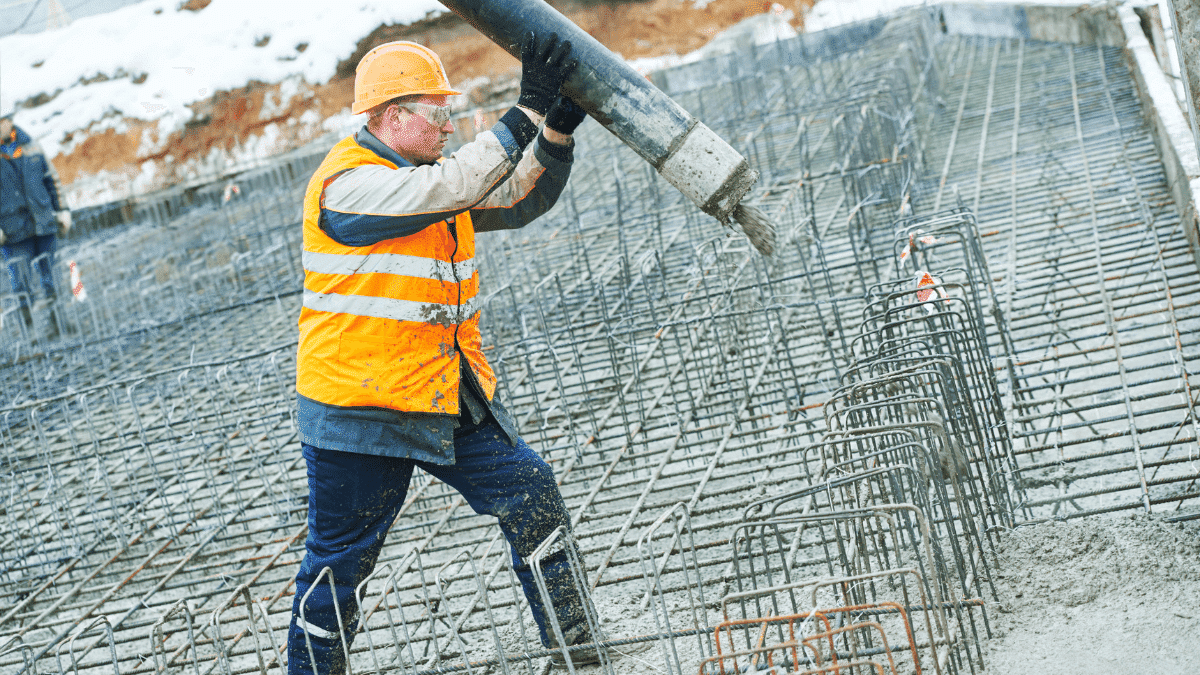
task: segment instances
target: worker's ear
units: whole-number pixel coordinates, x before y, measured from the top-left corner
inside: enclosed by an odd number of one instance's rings
[[[385,110],[384,119],[397,127],[399,127],[407,111],[398,104],[393,103]]]

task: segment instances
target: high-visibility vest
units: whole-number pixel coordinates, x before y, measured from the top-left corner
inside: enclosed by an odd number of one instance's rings
[[[479,329],[478,278],[474,257],[474,230],[468,211],[453,218],[457,239],[445,220],[414,234],[361,247],[340,245],[321,230],[319,222],[324,190],[341,171],[376,163],[396,170],[397,166],[357,144],[351,136],[335,145],[310,180],[304,201],[303,236],[304,297],[299,322],[297,390],[302,396],[326,404],[345,407],[371,406],[409,412],[459,414],[460,354],[464,355],[489,401],[493,397],[497,380],[483,353]]]

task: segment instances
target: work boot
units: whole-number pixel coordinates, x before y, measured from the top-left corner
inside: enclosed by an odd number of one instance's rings
[[[592,638],[585,633],[574,640],[569,650],[572,663],[576,667],[597,665],[601,663],[601,651],[607,661],[612,662],[612,652],[601,645],[593,644]],[[558,668],[567,668],[566,660],[560,648],[555,643],[553,636],[551,636],[552,645],[547,648],[553,650],[550,656],[551,664]]]

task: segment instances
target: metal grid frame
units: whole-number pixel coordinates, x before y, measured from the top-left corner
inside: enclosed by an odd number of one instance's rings
[[[750,158],[764,176],[757,201],[778,223],[781,245],[768,261],[684,202],[631,153],[594,127],[584,127],[574,177],[556,209],[530,228],[481,241],[488,353],[524,435],[552,464],[570,509],[599,628],[621,658],[663,673],[697,669],[723,599],[754,575],[738,569],[737,530],[763,507],[821,483],[820,454],[845,445],[842,461],[864,472],[873,453],[902,453],[904,444],[827,441],[829,402],[855,368],[860,323],[882,296],[943,289],[978,306],[957,329],[982,335],[985,351],[964,374],[996,383],[966,406],[983,421],[973,439],[991,438],[979,489],[1005,498],[977,511],[911,482],[905,492],[934,531],[978,518],[974,548],[957,572],[943,574],[956,534],[935,537],[946,547],[922,588],[960,588],[937,609],[961,618],[954,669],[975,670],[985,619],[974,596],[989,600],[988,573],[961,574],[986,560],[995,528],[1119,509],[1194,506],[1197,446],[1190,377],[1197,299],[1196,272],[1118,49],[940,35],[929,15],[919,12],[756,49],[752,59],[721,57],[654,76],[657,82]],[[58,308],[65,340],[48,344],[4,322],[3,500],[0,523],[0,668],[22,672],[175,672],[276,672],[304,535],[304,469],[296,448],[291,383],[300,268],[296,215],[303,184],[282,178],[222,208],[201,207],[161,227],[142,225],[83,241],[75,252],[91,299]],[[364,630],[351,655],[356,671],[531,672],[545,668],[544,649],[521,636],[522,606],[497,529],[445,486],[418,475],[365,594]],[[951,207],[978,220],[972,236],[951,237],[919,219]],[[827,530],[804,548],[878,531],[879,514],[846,531]],[[429,627],[402,639],[393,631],[400,610]],[[976,275],[954,290],[947,272],[973,256]],[[943,283],[903,290],[917,269],[935,272]],[[878,610],[842,602],[847,624]],[[871,417],[914,413],[885,401]],[[388,648],[400,661],[375,661]]]

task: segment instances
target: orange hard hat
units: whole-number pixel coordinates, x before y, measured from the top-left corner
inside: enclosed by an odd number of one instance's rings
[[[404,41],[395,41],[375,47],[362,58],[357,67],[354,90],[353,114],[362,113],[380,104],[398,97],[410,95],[459,95],[458,91],[451,89],[445,70],[439,57],[434,51],[420,44]]]

